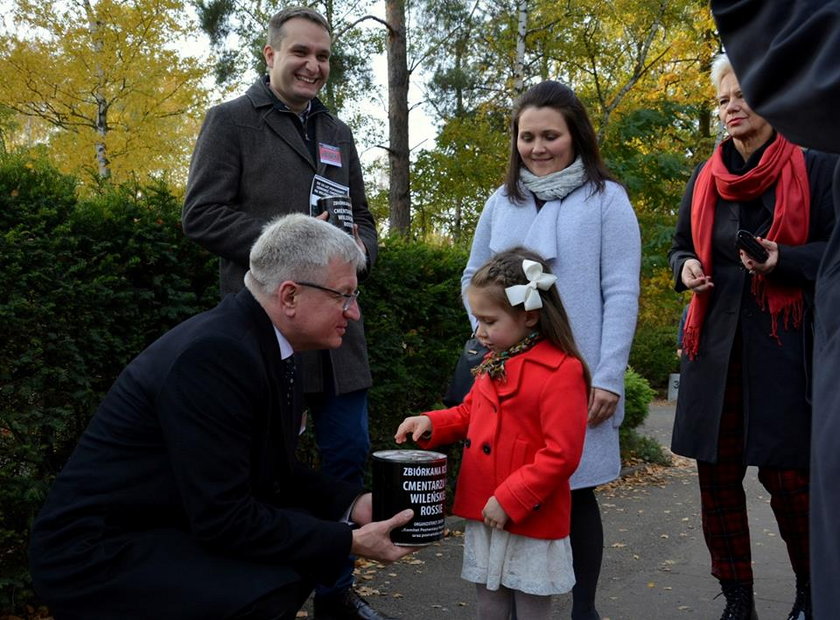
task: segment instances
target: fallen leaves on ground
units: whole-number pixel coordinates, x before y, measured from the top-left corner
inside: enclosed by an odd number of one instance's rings
[[[27,605],[24,610],[24,616],[10,615],[4,615],[0,616],[0,620],[53,620],[53,617],[46,607],[41,607],[35,608],[31,606]]]

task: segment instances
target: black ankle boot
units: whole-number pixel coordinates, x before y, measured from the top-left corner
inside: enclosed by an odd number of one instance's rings
[[[737,582],[721,582],[722,592],[726,600],[726,606],[720,620],[758,620],[755,608],[752,584]]]
[[[801,583],[797,580],[795,602],[787,620],[812,620],[810,582],[805,582]]]

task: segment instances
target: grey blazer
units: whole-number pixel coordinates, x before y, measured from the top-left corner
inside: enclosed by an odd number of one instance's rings
[[[247,94],[209,109],[197,141],[191,162],[182,219],[185,235],[220,257],[220,283],[222,295],[241,290],[250,250],[265,223],[282,214],[309,211],[309,199],[313,176],[317,174],[349,187],[354,218],[367,251],[369,269],[377,256],[377,238],[374,220],[368,208],[359,159],[350,128],[332,115],[317,99],[313,99],[308,122],[314,129],[314,149],[309,149],[301,134],[300,121],[293,112],[276,110],[266,77],[262,77],[248,89]],[[323,392],[323,380],[330,370],[337,394],[368,388],[372,383],[362,320],[349,324],[342,346],[328,352],[307,352],[302,355],[305,392],[312,393]],[[335,147],[340,151],[340,165],[331,165],[317,158],[320,144]],[[324,369],[325,358],[332,368]]]

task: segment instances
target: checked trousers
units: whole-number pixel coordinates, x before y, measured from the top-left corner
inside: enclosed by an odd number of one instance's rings
[[[744,414],[743,410],[741,364],[735,353],[730,363],[720,428],[717,463],[697,462],[701,496],[702,523],[705,540],[711,556],[711,574],[721,580],[753,583],[747,503],[743,485],[746,469],[743,463],[744,439]],[[784,469],[768,467],[758,467],[758,479],[771,496],[771,507],[787,549],[791,564],[798,581],[807,582],[809,578],[809,471],[805,469]]]

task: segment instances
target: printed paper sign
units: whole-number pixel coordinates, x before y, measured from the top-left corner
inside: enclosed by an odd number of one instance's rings
[[[309,205],[310,207],[310,214],[314,216],[318,215],[320,211],[316,210],[318,199],[331,196],[349,196],[350,192],[349,187],[336,182],[319,175],[314,175],[311,188]]]
[[[324,211],[328,212],[328,221],[351,235],[353,234],[353,220],[352,203],[349,194],[349,187],[343,185],[319,175],[314,175],[310,197],[310,215],[317,216]]]

